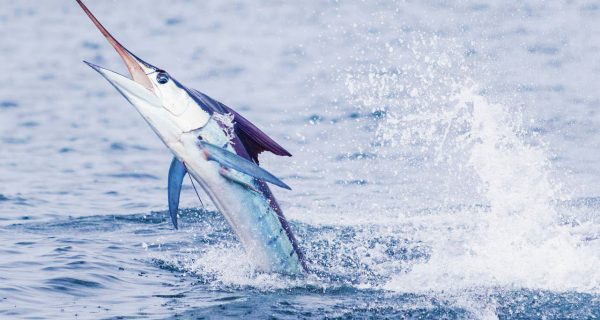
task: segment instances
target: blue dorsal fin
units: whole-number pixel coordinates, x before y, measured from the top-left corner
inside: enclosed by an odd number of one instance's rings
[[[253,162],[223,148],[203,141],[199,141],[200,148],[203,148],[206,153],[208,161],[209,160],[215,161],[224,167],[236,170],[260,180],[265,181],[286,189],[291,190],[289,186],[269,172],[263,169]]]
[[[175,229],[178,229],[177,216],[179,204],[181,190],[183,179],[187,171],[183,162],[180,161],[174,156],[169,169],[168,184],[168,199],[169,211],[171,219]]]

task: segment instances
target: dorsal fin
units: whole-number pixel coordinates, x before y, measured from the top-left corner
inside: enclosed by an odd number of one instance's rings
[[[229,107],[199,91],[192,89],[188,89],[188,91],[195,100],[200,103],[203,108],[222,114],[230,113],[233,115],[234,129],[235,133],[239,138],[248,153],[251,160],[258,164],[258,154],[264,151],[268,151],[281,156],[291,156],[291,154],[261,130],[248,120]]]
[[[248,120],[232,109],[226,106],[224,106],[234,117],[234,129],[236,134],[240,139],[254,162],[259,163],[257,155],[264,151],[268,151],[280,156],[291,156],[290,153],[252,123]]]

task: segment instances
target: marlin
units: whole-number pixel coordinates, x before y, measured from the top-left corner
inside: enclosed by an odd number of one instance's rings
[[[199,184],[228,222],[241,242],[247,255],[258,271],[298,275],[308,271],[303,254],[291,229],[267,183],[290,190],[283,181],[259,166],[258,154],[266,150],[280,156],[291,156],[291,154],[248,120],[231,108],[199,91],[185,86],[167,72],[144,61],[120,44],[103,26],[80,0],[75,0],[120,56],[131,75],[131,79],[125,76],[85,61],[92,68],[105,78],[134,107],[173,154],[168,176],[168,200],[169,212],[174,228],[178,228],[177,214],[183,179],[187,173]]]

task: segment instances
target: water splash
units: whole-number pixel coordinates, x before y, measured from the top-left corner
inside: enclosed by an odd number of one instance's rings
[[[453,136],[449,143],[447,134],[439,136],[450,147],[467,155],[466,165],[479,180],[476,186],[477,191],[487,203],[486,209],[471,213],[463,228],[436,235],[427,240],[433,247],[431,258],[425,263],[414,265],[410,272],[395,276],[385,287],[392,290],[413,292],[418,291],[459,291],[482,287],[526,288],[565,291],[600,292],[600,260],[595,247],[584,241],[567,225],[561,224],[560,216],[554,206],[555,200],[562,198],[560,185],[551,178],[552,170],[544,143],[532,144],[526,142],[527,132],[522,129],[519,114],[513,113],[503,105],[490,103],[473,87],[467,86],[462,88],[456,96],[455,113],[462,116],[452,118],[448,123],[461,123],[466,130]]]
[[[349,100],[362,111],[384,114],[376,119],[371,152],[376,155],[364,163],[363,169],[371,176],[393,175],[408,182],[418,181],[417,191],[391,185],[390,201],[428,203],[420,208],[378,213],[385,223],[396,225],[404,224],[412,226],[406,236],[429,247],[429,259],[416,261],[404,272],[380,273],[381,278],[388,279],[383,288],[403,292],[462,292],[479,288],[526,288],[563,291],[600,292],[600,259],[596,237],[599,227],[587,218],[585,228],[565,201],[568,197],[549,159],[549,147],[535,131],[527,128],[536,124],[524,121],[522,109],[494,103],[470,76],[475,68],[470,67],[470,46],[416,32],[402,41],[386,45],[389,50],[383,50],[380,62],[352,70],[346,78]]]

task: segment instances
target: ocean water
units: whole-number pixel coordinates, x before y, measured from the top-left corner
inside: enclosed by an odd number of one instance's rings
[[[182,193],[181,230],[173,230],[167,217],[166,176],[171,156],[135,110],[82,60],[125,73],[120,59],[73,1],[0,1],[0,243],[0,319],[209,318],[287,318],[600,319],[600,58],[600,1],[523,1],[519,2],[441,1],[151,1],[86,1],[90,8],[120,42],[140,57],[169,71],[180,81],[230,105],[266,131],[294,155],[291,159],[262,154],[261,165],[284,179],[294,191],[274,190],[314,272],[297,278],[254,272],[229,226],[202,192],[202,206],[187,179]]]

